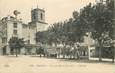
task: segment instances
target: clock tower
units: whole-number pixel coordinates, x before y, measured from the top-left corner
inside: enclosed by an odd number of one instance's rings
[[[30,33],[29,31],[30,37],[29,35],[30,40],[30,44],[36,44],[36,39],[35,41],[36,35],[36,33],[39,32],[46,31],[48,27],[48,25],[45,21],[45,10],[43,9],[41,9],[37,7],[37,8],[32,9],[31,12],[31,22],[29,23],[29,27]]]
[[[31,21],[34,22],[45,22],[45,10],[43,9],[41,9],[37,7],[38,8],[36,8],[32,10],[31,11]]]

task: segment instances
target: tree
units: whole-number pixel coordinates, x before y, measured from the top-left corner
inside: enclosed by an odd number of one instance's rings
[[[9,42],[9,46],[11,49],[15,49],[16,58],[17,56],[18,58],[18,53],[20,49],[24,47],[24,41],[21,37],[21,39],[17,37],[13,37],[9,40],[8,44]]]
[[[41,58],[41,54],[42,55],[46,56],[45,55],[44,49],[41,45],[37,51],[37,55],[38,53],[40,56]]]
[[[100,49],[99,50],[99,59],[101,62],[102,58],[101,60],[102,54],[102,49],[104,46],[103,45],[105,41],[104,42],[105,36],[105,35],[109,35],[107,36],[112,39],[111,32],[113,32],[113,25],[114,25],[112,21],[113,17],[112,19],[113,14],[113,10],[111,8],[110,10],[108,6],[107,8],[104,4],[98,4],[96,7],[95,12],[96,10],[96,18],[95,23],[93,29],[94,27],[94,32],[92,32],[92,34],[93,38],[97,40],[99,44]],[[107,33],[109,34],[106,34]]]
[[[104,48],[103,44],[107,41],[104,39],[106,39],[105,35],[107,35],[109,39],[110,40],[114,40],[115,38],[114,33],[115,27],[113,26],[115,26],[113,22],[114,6],[114,0],[106,0],[106,3],[103,3],[103,1],[99,1],[101,2],[96,4],[94,5],[93,5],[90,3],[82,9],[80,11],[80,13],[79,13],[76,11],[73,12],[73,18],[70,18],[70,19],[63,22],[54,23],[48,30],[47,36],[48,35],[46,39],[47,41],[47,43],[55,43],[55,44],[59,43],[63,43],[65,45],[69,45],[73,44],[77,42],[83,42],[84,38],[84,36],[87,36],[87,33],[91,32],[91,37],[96,41],[97,41],[99,45],[98,44],[99,50],[99,59],[101,62],[102,53],[101,55],[102,51],[103,46]]]
[[[93,5],[93,7],[90,3],[88,6],[84,7],[85,8],[81,11],[81,15],[80,16],[83,22],[81,22],[84,27],[81,28],[84,28],[87,32],[91,32],[92,34],[92,38],[96,41],[98,42],[99,50],[99,61],[103,60],[102,59],[102,48],[104,47],[103,45],[105,41],[106,43],[105,39],[106,39],[105,35],[106,35],[109,37],[107,38],[114,39],[113,34],[114,29],[113,25],[114,26],[113,20],[113,16],[114,12],[113,14],[114,5],[113,2],[114,4],[113,0],[107,0],[107,3],[105,4],[101,2],[96,4],[97,5]]]

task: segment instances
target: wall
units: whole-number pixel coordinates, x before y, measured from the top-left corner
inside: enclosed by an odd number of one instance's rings
[[[47,30],[48,26],[48,24],[46,23],[37,23],[37,31],[43,31]]]
[[[32,26],[32,28],[31,26],[29,30],[30,34],[30,39],[29,37],[30,41],[30,44],[36,44],[35,37],[36,39],[36,28]]]
[[[10,40],[10,38],[14,36],[13,31],[15,29],[17,30],[17,37],[22,38],[22,23],[17,21],[17,28],[15,28],[13,26],[14,21],[8,21],[7,24],[7,45],[9,40]]]
[[[30,32],[29,27],[27,24],[23,24],[22,32],[22,36],[24,39],[24,41],[26,41],[27,44],[30,36]]]

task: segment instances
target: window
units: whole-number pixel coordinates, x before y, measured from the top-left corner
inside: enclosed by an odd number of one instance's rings
[[[29,43],[27,44],[30,44],[30,40],[26,41]]]
[[[6,43],[6,38],[2,38],[2,43]]]
[[[15,23],[13,24],[14,28],[17,28],[17,23]]]
[[[41,12],[41,14],[40,17],[41,15],[41,20],[43,20],[43,14]]]
[[[36,17],[36,14],[35,13],[31,14],[34,15],[32,17],[35,21]]]
[[[14,30],[13,32],[16,36],[17,34],[17,30]]]

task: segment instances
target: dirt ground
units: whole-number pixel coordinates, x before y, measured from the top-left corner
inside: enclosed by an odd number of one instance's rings
[[[109,62],[103,62],[105,63],[101,62],[102,63],[98,62],[88,62],[78,61],[59,59],[44,58],[36,57],[24,56],[20,56],[16,58],[15,56],[0,56],[0,73],[115,73],[115,62],[114,64]]]

